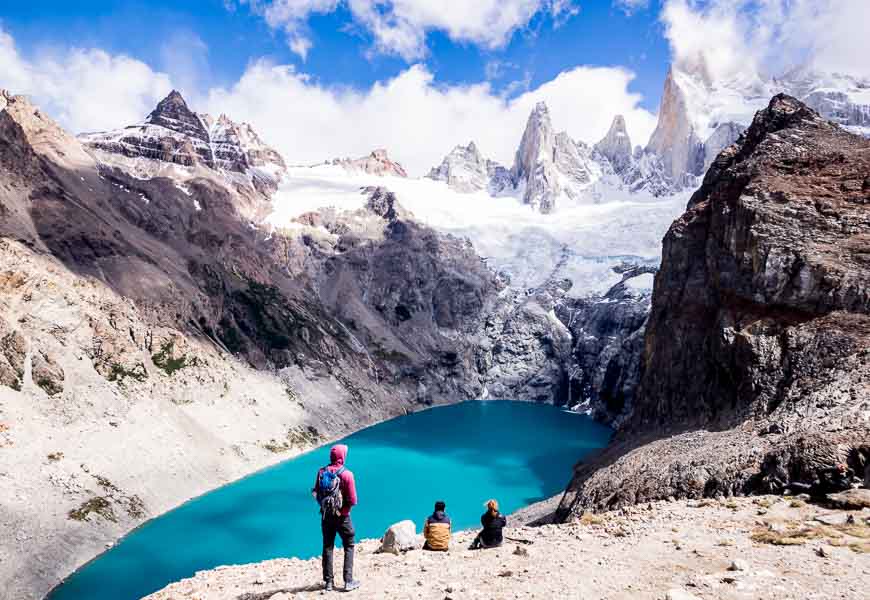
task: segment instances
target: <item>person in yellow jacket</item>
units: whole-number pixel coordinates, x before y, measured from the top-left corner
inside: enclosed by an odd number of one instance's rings
[[[423,531],[425,542],[423,549],[434,551],[448,551],[451,535],[451,519],[445,514],[446,504],[442,501],[436,501],[433,514],[426,519]]]

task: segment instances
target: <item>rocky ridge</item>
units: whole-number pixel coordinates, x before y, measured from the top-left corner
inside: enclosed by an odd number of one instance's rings
[[[350,173],[359,172],[381,176],[407,177],[407,173],[402,165],[397,162],[392,161],[388,156],[387,150],[383,149],[376,149],[367,156],[356,159],[347,158],[339,159],[334,159],[326,164],[340,166]]]
[[[467,193],[479,191],[486,191],[491,195],[498,195],[513,188],[513,183],[508,169],[491,160],[483,157],[474,142],[470,142],[467,146],[457,146],[447,155],[439,166],[432,169],[427,177],[431,179],[443,181],[451,188],[462,193]]]
[[[185,170],[191,174],[199,167],[222,173],[237,181],[247,182],[266,195],[273,193],[287,168],[279,153],[265,144],[247,123],[237,124],[223,114],[216,119],[208,115],[193,113],[179,92],[173,90],[142,123],[114,131],[83,134],[78,138],[96,157],[107,165],[116,166],[142,177],[152,177],[164,173],[177,179],[182,178]],[[174,165],[185,169],[170,171],[166,166]]]
[[[560,505],[560,517],[589,508],[609,508],[671,496],[695,498],[719,494],[780,493],[794,485],[812,486],[843,464],[844,475],[860,480],[870,460],[870,378],[865,359],[870,346],[867,260],[870,142],[833,125],[793,97],[778,95],[757,115],[741,140],[718,155],[682,218],[674,223],[664,241],[662,269],[658,272],[644,345],[643,372],[632,415],[616,444],[593,464],[579,467]]]

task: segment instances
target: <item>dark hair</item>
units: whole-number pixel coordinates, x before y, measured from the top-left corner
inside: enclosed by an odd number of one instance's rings
[[[440,501],[436,501],[434,509],[436,512],[439,511],[443,511],[447,508],[445,502],[438,500]]]

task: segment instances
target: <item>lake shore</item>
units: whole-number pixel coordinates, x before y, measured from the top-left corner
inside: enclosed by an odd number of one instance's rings
[[[526,507],[529,500],[558,493],[563,487],[573,458],[602,447],[608,440],[610,430],[581,415],[566,415],[552,406],[533,406],[525,402],[467,402],[401,417],[357,432],[341,441],[350,445],[350,464],[361,486],[361,503],[354,520],[359,537],[377,536],[395,519],[419,519],[430,512],[434,499],[446,499],[456,527],[474,526],[478,521],[484,499],[497,496],[506,512]],[[320,546],[316,510],[308,492],[312,475],[326,458],[325,450],[297,457],[205,495],[175,511],[149,522],[73,577],[50,597],[59,600],[77,600],[94,597],[102,588],[114,589],[113,599],[138,598],[174,580],[215,565],[285,556],[308,557],[319,554]],[[391,473],[408,473],[405,490],[400,493],[390,489]],[[459,471],[475,485],[452,485]],[[163,551],[165,547],[178,548],[170,561]],[[188,539],[210,539],[209,544],[185,543]],[[530,424],[522,429],[511,426],[518,422]],[[494,446],[500,449],[496,457],[489,450]]]
[[[378,541],[369,539],[358,545],[356,574],[363,584],[353,597],[370,600],[417,598],[437,600],[446,599],[606,598],[618,600],[783,600],[791,598],[863,600],[870,571],[869,510],[850,512],[831,510],[780,496],[696,501],[661,502],[583,518],[562,525],[510,528],[505,535],[532,543],[508,542],[498,550],[466,551],[474,531],[459,532],[447,554],[415,550],[399,555],[377,554]],[[221,567],[171,585],[146,600],[222,600],[228,598],[255,598],[259,600],[285,600],[323,597],[319,560],[280,559],[257,564]],[[850,513],[858,525],[845,525]]]

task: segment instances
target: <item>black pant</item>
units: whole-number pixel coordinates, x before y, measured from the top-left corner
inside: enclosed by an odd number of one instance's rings
[[[333,554],[336,535],[340,536],[344,550],[343,578],[345,583],[353,580],[353,571],[355,540],[355,531],[349,515],[342,517],[327,517],[322,520],[323,550],[322,557],[323,579],[326,583],[334,581],[333,568]]]

